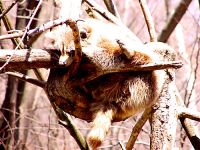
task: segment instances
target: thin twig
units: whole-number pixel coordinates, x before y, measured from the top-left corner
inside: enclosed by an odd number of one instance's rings
[[[33,37],[44,32],[57,26],[62,25],[67,23],[69,19],[64,18],[60,19],[61,18],[57,19],[52,21],[50,21],[35,28],[27,31],[27,36],[29,37]],[[24,33],[24,31],[20,31],[19,33],[16,33],[4,35],[0,36],[0,40],[13,38],[22,37]]]
[[[0,36],[0,40],[11,39],[15,38],[22,37],[24,32],[22,31],[20,31],[16,33],[6,34]]]
[[[190,75],[189,79],[187,83],[187,89],[189,85],[190,86],[191,86],[190,90],[186,90],[185,96],[185,100],[186,106],[188,106],[191,100],[191,98],[195,88],[195,84],[197,80],[198,74],[198,72],[199,68],[198,70],[200,63],[199,65],[200,53],[200,36],[198,32],[197,34],[197,38],[195,44],[197,41],[198,48],[196,56],[196,60],[195,58],[196,61],[194,71],[191,72]],[[190,81],[192,77],[192,84]],[[192,65],[191,68],[193,68]],[[194,74],[194,78],[193,76]]]
[[[31,25],[33,20],[34,20],[34,18],[38,12],[43,2],[43,0],[40,0],[32,15],[31,16],[31,17],[25,29],[25,31],[23,35],[21,40],[18,45],[19,45],[23,42],[26,37],[27,39],[27,33],[30,28]],[[33,70],[36,76],[39,80],[44,81],[44,76],[43,78],[42,74],[38,69],[34,68],[33,69]],[[16,49],[19,47],[17,46],[15,49]],[[11,54],[10,58],[10,60],[12,56]],[[8,61],[9,63],[9,60]]]
[[[126,150],[125,145],[120,141],[118,142],[122,150]]]
[[[33,71],[36,76],[38,80],[45,81],[45,80],[40,70],[36,68],[33,68]]]
[[[45,81],[41,81],[28,76],[21,73],[13,72],[8,72],[4,73],[15,77],[19,79],[30,83],[40,87],[43,88],[44,88],[47,83]]]
[[[157,38],[154,25],[153,19],[150,12],[146,2],[146,0],[139,0],[140,5],[142,9],[143,14],[146,22],[150,38],[151,43],[152,42],[156,42],[157,40]]]

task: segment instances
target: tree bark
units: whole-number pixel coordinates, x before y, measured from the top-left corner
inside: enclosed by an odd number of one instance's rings
[[[175,85],[174,80],[173,82],[167,74],[166,76],[166,81],[163,87],[163,90],[158,101],[154,106],[155,111],[152,116],[151,121],[151,129],[152,129],[150,141],[152,150],[158,150],[165,149],[169,150],[174,148],[176,133],[177,120],[176,115],[176,109],[175,111],[176,105],[176,99],[174,93],[174,87]]]
[[[57,52],[55,51],[50,51],[38,49],[31,49],[13,50],[9,50],[1,49],[0,52],[0,66],[4,65],[7,61],[8,58],[11,57],[11,59],[8,63],[4,68],[2,68],[4,72],[7,71],[14,69],[12,70],[24,70],[36,68],[48,68],[51,66],[53,67],[58,66],[58,60],[59,55],[55,53]]]

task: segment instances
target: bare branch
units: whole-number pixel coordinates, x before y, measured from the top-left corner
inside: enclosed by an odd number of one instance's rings
[[[4,24],[7,31],[13,30],[12,24],[11,23],[6,14],[5,13],[2,17],[2,20]],[[2,1],[3,0],[0,0],[0,13],[2,14],[4,11],[4,7]],[[19,42],[18,39],[11,39],[11,40],[15,46],[17,46]],[[20,47],[23,47],[21,44]]]
[[[109,12],[113,14],[115,16],[120,19],[120,17],[115,5],[113,1],[114,0],[104,0],[104,2]]]
[[[42,0],[40,0],[30,19],[22,36],[22,38],[19,42],[17,39],[11,39],[12,42],[14,42],[12,43],[16,45],[15,49],[16,51],[19,47],[21,49],[23,46],[22,47],[23,43],[23,42],[25,38],[27,35],[27,33],[34,18],[40,7],[42,3]],[[10,21],[7,17],[7,16],[4,15],[3,17],[4,23],[7,28],[8,31],[8,29],[11,30],[12,28],[12,27],[10,23]],[[38,78],[38,79],[43,80],[42,73],[41,75],[40,71],[34,68],[34,72]],[[14,54],[14,53],[11,55],[10,55],[6,62],[0,67],[0,71],[7,65],[8,65],[9,62]],[[3,5],[0,1],[1,11],[3,11]]]
[[[195,70],[191,72],[190,75],[189,79],[187,83],[187,89],[185,95],[185,100],[186,106],[189,105],[189,104],[191,100],[191,98],[193,94],[195,88],[195,84],[197,80],[198,74],[198,70],[200,63],[199,61],[200,57],[200,38],[198,34],[197,37],[196,41],[198,45],[198,48],[197,53],[195,58],[196,62],[195,64],[196,64],[194,69]],[[189,86],[190,85],[192,86]]]
[[[93,10],[97,11],[99,14],[103,16],[103,17],[111,22],[112,22],[118,25],[120,25],[123,23],[121,21],[108,11],[106,10],[95,2],[96,1],[90,0],[83,0],[83,2],[87,3],[92,9],[93,7]]]
[[[45,81],[41,81],[28,76],[20,73],[14,72],[6,72],[6,74],[13,76],[19,79],[30,83],[40,87],[43,88],[45,87],[46,83]]]
[[[8,64],[2,71],[2,72],[16,70],[23,70],[37,68],[49,68],[60,67],[64,67],[63,65],[59,65],[58,62],[59,57],[58,52],[57,50],[52,50],[32,49],[23,49],[15,51],[16,50],[0,49],[0,65],[2,65],[6,62],[8,57],[14,53],[13,57],[12,58]],[[178,61],[166,61],[164,62],[160,61],[162,62],[151,63],[144,65],[137,65],[124,68],[115,68],[107,70],[101,70],[96,71],[97,75],[99,71],[100,75],[111,73],[121,72],[140,71],[148,71],[165,69],[170,68],[178,68],[182,67],[182,62]],[[86,47],[82,50],[88,51]],[[90,49],[89,46],[88,49]]]
[[[185,131],[190,141],[195,149],[198,149],[200,146],[200,138],[197,136],[199,136],[195,127],[189,119],[182,117],[179,118],[183,128],[184,128]],[[176,89],[176,100],[179,106],[184,107],[185,107],[184,103],[181,97],[179,91],[178,93],[178,89]]]
[[[16,33],[2,35],[0,36],[0,40],[11,39],[15,38],[22,37],[23,33],[24,32],[20,31]]]
[[[9,56],[13,55],[7,66],[6,65],[2,71],[2,72],[16,70],[23,70],[35,68],[42,68],[57,67],[55,66],[59,67],[58,62],[58,55],[57,55],[55,50],[47,51],[49,50],[33,49],[26,49],[16,50],[18,51],[13,50],[1,49],[0,52],[0,65],[2,65],[6,62],[9,57]],[[13,54],[14,52],[14,56]]]
[[[139,42],[141,42],[139,38],[137,37],[136,36],[136,35],[131,32],[133,31],[131,31],[122,23],[120,19],[116,17],[108,11],[106,10],[95,2],[94,0],[84,0],[82,1],[89,5],[92,9],[98,13],[107,20],[121,27],[122,27],[122,28],[124,31],[125,32],[131,37]]]
[[[177,68],[175,69],[182,67],[182,65],[183,65],[181,61],[169,61],[167,62],[161,62],[151,63],[143,65],[139,65],[133,66],[129,68],[129,67],[124,68],[117,70],[119,69],[113,69],[105,70],[105,74],[109,73],[109,72],[113,73],[115,72],[119,72],[119,70],[122,72],[138,71],[145,71],[160,70],[170,68]]]
[[[126,150],[126,149],[124,145],[120,140],[119,142],[118,142],[122,150]]]
[[[153,110],[151,107],[146,109],[145,110],[141,117],[137,122],[133,128],[131,134],[131,135],[126,146],[126,150],[132,150],[138,136],[142,128],[151,115],[153,111]]]
[[[161,33],[158,37],[158,41],[165,42],[166,42],[171,34],[175,28],[176,26],[179,22],[185,13],[188,7],[192,0],[181,0],[181,1],[178,6],[175,10],[171,17],[170,17],[168,22],[164,28],[163,29]]]
[[[7,14],[14,6],[19,0],[14,0],[16,1],[13,1],[11,5],[5,10],[3,10],[3,11],[0,15],[0,21],[1,19],[1,18]],[[0,1],[0,6],[2,4]]]
[[[37,36],[35,35],[41,34],[41,33],[53,28],[60,25],[67,24],[67,23],[69,19],[65,19],[61,18],[63,19],[58,19],[51,21],[48,22],[33,29],[27,31],[27,36],[32,37]],[[4,35],[0,36],[0,40],[13,38],[22,37],[24,33],[23,31],[18,32],[20,33],[16,33]]]
[[[194,127],[194,126],[188,118],[181,117],[179,118],[183,128],[185,131],[187,136],[192,144],[192,146],[193,146],[195,150],[198,150],[200,146],[200,140],[199,136],[196,132],[198,131],[194,129],[197,129],[195,128]]]
[[[152,106],[155,111],[152,115],[151,120],[151,126],[150,149],[173,149],[175,145],[176,129],[177,124],[176,111],[176,101],[174,92],[175,88],[175,81],[171,79],[170,75],[173,74],[174,76],[174,72],[171,72],[171,74],[168,73],[165,77],[163,86],[158,101]]]
[[[79,130],[74,124],[72,119],[71,119],[70,115],[66,113],[58,107],[57,107],[55,103],[51,102],[53,108],[57,115],[60,120],[59,119],[59,123],[65,127],[74,138],[81,149],[85,150],[89,150],[89,148],[85,139]]]
[[[183,117],[184,118],[188,118],[193,120],[198,121],[200,122],[200,112],[194,110],[189,108],[183,107],[179,107],[181,106],[177,107],[177,114],[179,118]]]
[[[152,42],[156,42],[157,41],[157,37],[156,34],[153,20],[151,14],[147,5],[146,0],[139,0],[140,5],[142,9],[142,10],[147,26],[150,37],[150,41]]]

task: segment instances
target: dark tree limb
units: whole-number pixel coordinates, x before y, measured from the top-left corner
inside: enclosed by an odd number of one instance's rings
[[[195,130],[193,125],[189,119],[184,117],[181,117],[179,118],[183,128],[185,130],[186,134],[193,146],[195,150],[199,150],[200,146],[200,139],[196,133],[196,130]]]
[[[42,87],[40,88],[45,88],[45,85],[48,83],[45,81],[41,81],[28,76],[20,73],[14,72],[8,72],[4,73],[7,74],[17,78],[26,82],[28,82],[37,86]]]

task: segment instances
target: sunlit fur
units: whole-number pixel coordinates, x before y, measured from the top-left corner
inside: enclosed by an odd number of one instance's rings
[[[125,74],[119,74],[118,76],[106,75],[100,78],[104,78],[103,80],[99,79],[95,80],[93,85],[91,89],[88,88],[88,90],[92,91],[92,96],[96,98],[96,104],[94,104],[91,110],[95,112],[93,118],[92,127],[87,137],[88,142],[91,148],[94,149],[101,145],[110,127],[112,121],[115,120],[120,121],[134,115],[138,112],[143,110],[147,107],[150,107],[158,98],[161,91],[164,80],[165,72],[161,70],[157,70],[152,72],[144,72],[140,74],[132,73],[132,75],[127,73]],[[105,69],[122,68],[127,66],[147,64],[153,62],[158,62],[159,58],[157,54],[145,48],[141,42],[136,37],[132,37],[127,34],[123,29],[111,23],[104,23],[104,22],[91,19],[87,20],[78,22],[79,26],[80,32],[83,31],[87,33],[87,38],[82,39],[81,43],[84,48],[88,46],[92,49],[83,49],[83,53],[84,53],[98,66],[97,67]],[[69,48],[74,47],[72,39],[68,37],[72,36],[70,32],[67,32],[66,37],[64,43]],[[119,39],[126,47],[122,48],[117,42]],[[97,46],[101,48],[101,49],[96,50],[92,48],[93,46]],[[126,59],[119,58],[123,53]],[[101,85],[101,90],[98,89]]]

